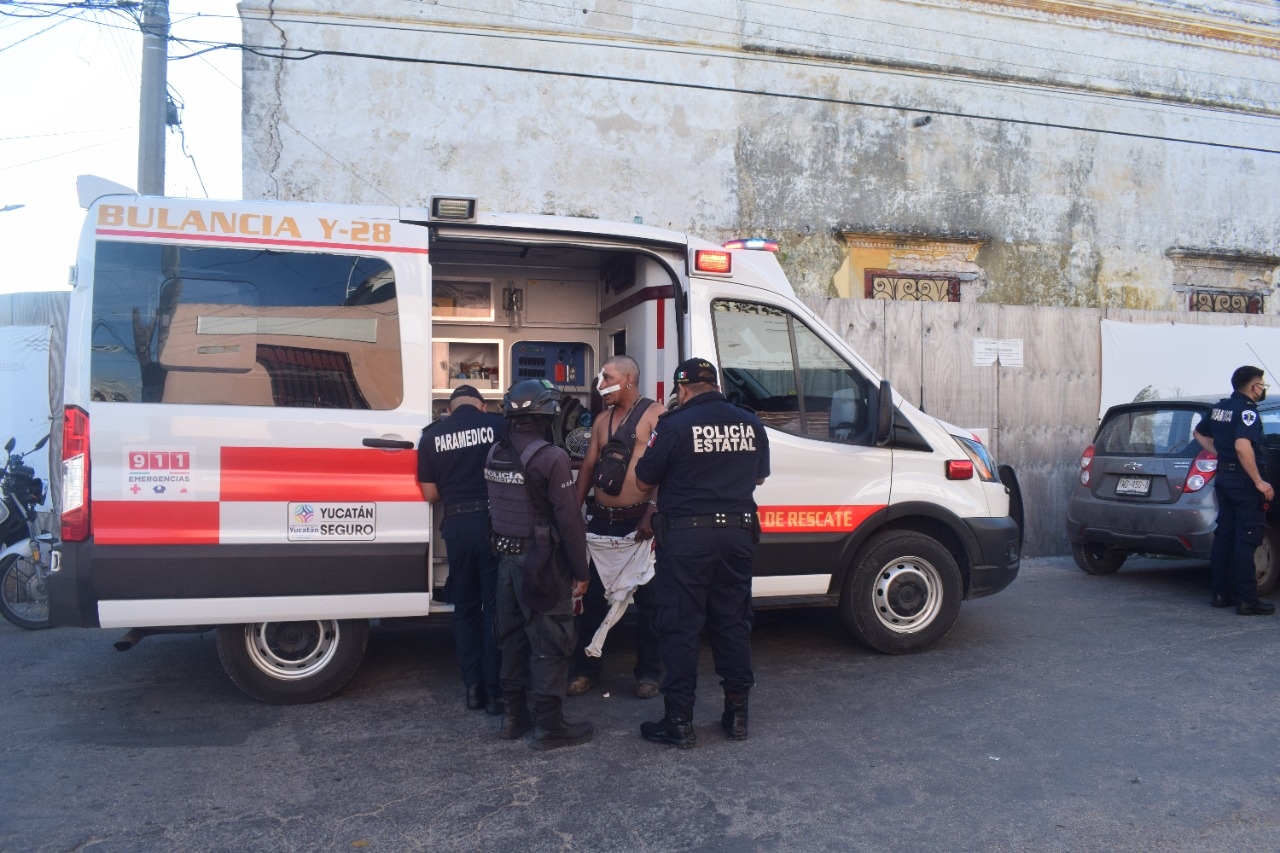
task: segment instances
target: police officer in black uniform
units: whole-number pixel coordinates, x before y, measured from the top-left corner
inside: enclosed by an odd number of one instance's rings
[[[488,498],[483,469],[490,446],[507,435],[507,425],[503,416],[485,411],[481,393],[468,384],[453,390],[449,405],[450,414],[424,428],[418,447],[418,478],[424,498],[429,502],[443,501],[441,532],[447,546],[449,572],[444,599],[454,606],[452,625],[456,655],[465,687],[467,707],[474,710],[485,709],[492,715],[502,715],[502,695],[499,679],[499,658],[494,627],[498,562],[489,545]]]
[[[770,474],[768,441],[763,424],[752,411],[730,404],[719,390],[716,368],[703,358],[693,358],[679,364],[673,377],[680,407],[660,417],[648,447],[636,467],[636,479],[643,490],[659,486],[655,534],[657,540],[655,584],[656,618],[665,670],[661,687],[665,702],[665,718],[641,724],[641,734],[647,740],[687,748],[697,744],[693,724],[700,634],[705,625],[725,699],[721,725],[731,739],[747,738],[748,694],[754,682],[750,653],[752,560],[760,531],[753,491]]]
[[[549,441],[551,422],[560,411],[559,392],[548,381],[528,379],[514,383],[504,397],[503,410],[510,423],[509,440],[494,445],[485,464],[495,549],[500,555],[497,598],[497,630],[502,659],[501,681],[505,700],[505,716],[499,738],[517,739],[534,726],[534,749],[544,750],[589,741],[594,730],[590,722],[568,723],[563,719],[562,708],[576,636],[572,599],[583,594],[589,581],[585,529],[567,452]],[[535,711],[531,719],[527,701],[527,693],[534,693]]]
[[[1263,434],[1256,403],[1265,399],[1267,386],[1260,368],[1247,365],[1238,368],[1232,375],[1233,394],[1217,403],[1208,416],[1195,427],[1196,438],[1202,447],[1217,453],[1218,463],[1214,486],[1218,509],[1217,524],[1211,554],[1212,606],[1227,607],[1234,603],[1239,615],[1268,615],[1274,613],[1276,606],[1257,597],[1254,551],[1261,542],[1265,525],[1265,503],[1274,498],[1274,490],[1266,480],[1258,450]]]

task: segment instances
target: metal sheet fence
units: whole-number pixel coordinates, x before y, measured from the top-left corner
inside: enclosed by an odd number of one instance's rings
[[[1065,504],[1077,472],[1079,455],[1093,437],[1101,395],[1101,319],[1139,323],[1271,326],[1280,328],[1280,316],[1012,306],[975,303],[929,303],[864,299],[808,298],[804,301],[851,345],[905,397],[926,412],[960,426],[989,429],[990,443],[999,463],[1011,465],[1017,473],[1024,495],[1027,523],[1024,555],[1031,557],[1069,553],[1064,530]],[[1023,366],[975,365],[974,348],[976,340],[1021,341]]]
[[[48,380],[50,424],[49,460],[57,460],[60,468],[62,434],[63,386],[65,370],[66,335],[70,292],[37,292],[32,293],[0,294],[0,326],[37,326],[46,325],[50,327],[50,350]],[[61,506],[61,477],[53,475],[55,465],[51,464],[49,507]],[[6,400],[7,405],[21,404],[21,401]]]

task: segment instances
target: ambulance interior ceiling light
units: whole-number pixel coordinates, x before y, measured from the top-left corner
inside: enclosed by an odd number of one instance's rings
[[[739,250],[743,249],[776,252],[780,249],[776,241],[758,237],[752,237],[750,238],[741,238],[728,241],[723,244],[724,248]]]
[[[436,221],[475,222],[476,204],[475,198],[449,197],[432,197],[430,205],[430,220]]]

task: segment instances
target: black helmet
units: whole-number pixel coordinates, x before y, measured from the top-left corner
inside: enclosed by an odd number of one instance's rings
[[[526,379],[515,382],[503,397],[503,414],[509,418],[540,416],[552,417],[560,413],[560,392],[552,383],[545,379]]]

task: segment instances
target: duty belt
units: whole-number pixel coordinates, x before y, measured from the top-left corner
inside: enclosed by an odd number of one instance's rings
[[[599,515],[604,517],[609,521],[636,519],[642,517],[649,507],[649,502],[644,502],[623,507],[605,507],[592,500],[591,511],[592,516]]]
[[[444,515],[446,518],[458,514],[481,511],[487,511],[489,507],[489,500],[476,500],[474,501],[465,501],[450,503],[445,506]]]
[[[493,553],[501,555],[505,554],[516,555],[523,554],[529,547],[530,539],[492,534],[490,540]]]
[[[744,513],[716,513],[674,517],[667,517],[666,522],[667,528],[675,530],[693,528],[753,528],[756,522],[756,515],[752,512]]]

